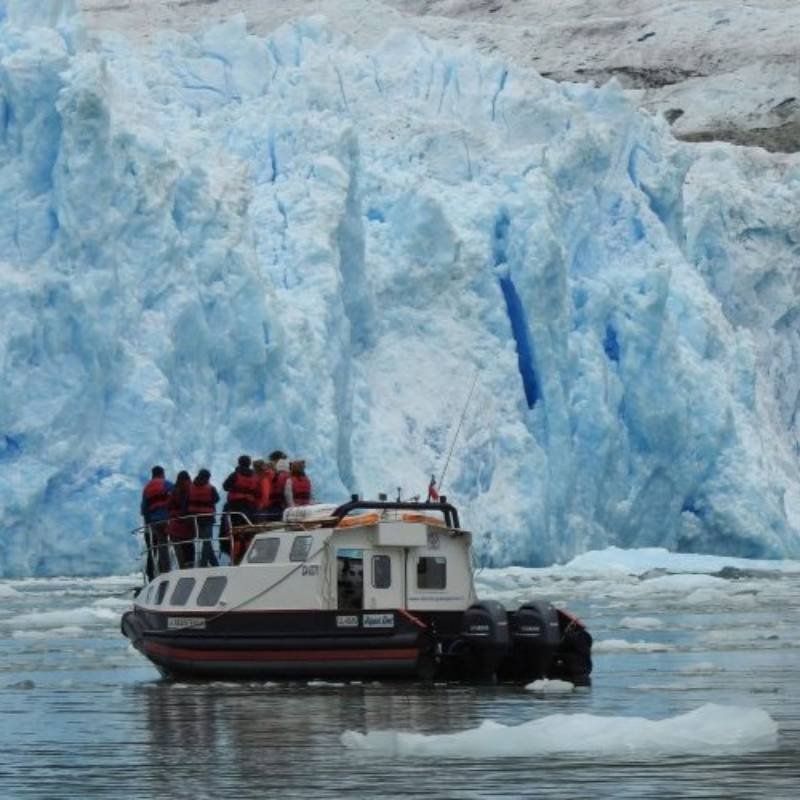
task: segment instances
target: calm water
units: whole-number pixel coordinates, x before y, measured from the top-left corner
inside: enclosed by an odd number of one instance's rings
[[[519,688],[388,684],[165,684],[118,633],[118,617],[128,604],[134,579],[0,581],[0,798],[131,797],[263,798],[268,797],[423,797],[436,798],[519,797],[673,797],[796,798],[800,792],[800,574],[738,574],[732,577],[687,576],[604,580],[593,577],[536,576],[542,594],[569,603],[589,624],[597,644],[593,689],[566,695],[538,696]],[[737,755],[627,756],[622,748],[616,756],[473,757],[464,759],[386,756],[342,747],[342,732],[393,729],[439,734],[474,728],[487,718],[510,726],[549,715],[585,713],[607,717],[611,736],[618,717],[641,716],[660,720],[709,703],[763,708],[779,723],[776,747]],[[495,593],[509,605],[527,593],[531,579],[493,574],[481,594]]]

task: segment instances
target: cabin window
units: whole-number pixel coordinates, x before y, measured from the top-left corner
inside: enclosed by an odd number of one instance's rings
[[[290,553],[289,560],[293,562],[301,562],[306,560],[310,551],[313,538],[312,536],[296,536],[293,541]]]
[[[372,558],[372,587],[379,589],[388,589],[391,585],[391,557],[387,555],[374,555]]]
[[[195,579],[187,577],[178,580],[174,590],[170,599],[170,605],[177,606],[181,606],[186,604],[192,592],[195,585]]]
[[[198,595],[196,602],[198,606],[212,606],[217,604],[227,584],[227,578],[223,576],[211,576],[206,579]]]
[[[160,605],[165,597],[169,582],[165,580],[161,582],[158,586],[155,602],[156,605]]]
[[[271,537],[267,538],[254,540],[247,558],[248,563],[271,563],[275,561],[279,549],[280,541],[279,537]]]
[[[144,600],[145,604],[149,605],[153,597],[154,585],[152,582],[148,587]]]
[[[417,564],[417,587],[420,589],[444,589],[446,586],[446,559],[443,557],[419,557]]]

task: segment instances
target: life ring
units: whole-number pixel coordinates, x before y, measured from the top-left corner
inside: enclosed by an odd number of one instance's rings
[[[354,516],[345,517],[338,522],[337,528],[347,528],[365,526],[376,524],[379,521],[380,517],[378,513],[372,513],[368,514]]]
[[[442,519],[429,515],[417,513],[404,513],[401,518],[403,522],[420,523],[428,525],[440,527],[446,527],[446,523]]]

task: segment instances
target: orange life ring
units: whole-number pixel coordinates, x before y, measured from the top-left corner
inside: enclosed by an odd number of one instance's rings
[[[442,519],[429,515],[417,513],[404,513],[401,518],[404,522],[422,523],[429,525],[440,527],[446,527],[446,523]]]
[[[380,517],[378,513],[371,513],[369,514],[359,515],[355,516],[345,517],[338,523],[337,528],[346,528],[373,525],[379,521]]]

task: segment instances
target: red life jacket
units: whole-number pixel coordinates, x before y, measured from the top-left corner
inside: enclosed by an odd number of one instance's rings
[[[289,476],[289,472],[279,472],[274,477],[271,484],[269,499],[269,508],[285,508],[286,502],[284,492],[286,482]]]
[[[260,478],[260,490],[258,504],[258,509],[264,509],[268,507],[272,483],[276,474],[274,470],[267,470]]]
[[[214,488],[210,483],[200,484],[193,483],[190,489],[188,509],[188,514],[213,514],[215,511]]]
[[[170,520],[167,531],[170,538],[182,540],[192,538],[193,534],[193,525],[190,520],[180,519],[176,519],[184,516],[188,513],[186,509],[188,497],[188,490],[181,486],[176,486],[170,496],[168,503],[168,507]]]
[[[245,475],[237,471],[235,474],[233,486],[228,492],[227,498],[229,503],[244,503],[252,505],[254,509],[257,506],[260,493],[260,480],[256,474]]]
[[[164,478],[152,478],[145,486],[143,490],[143,496],[148,514],[156,510],[167,508],[169,500],[170,494]]]
[[[304,475],[294,475],[289,478],[291,485],[293,502],[295,506],[302,506],[310,504],[311,496],[311,483],[308,477]]]

